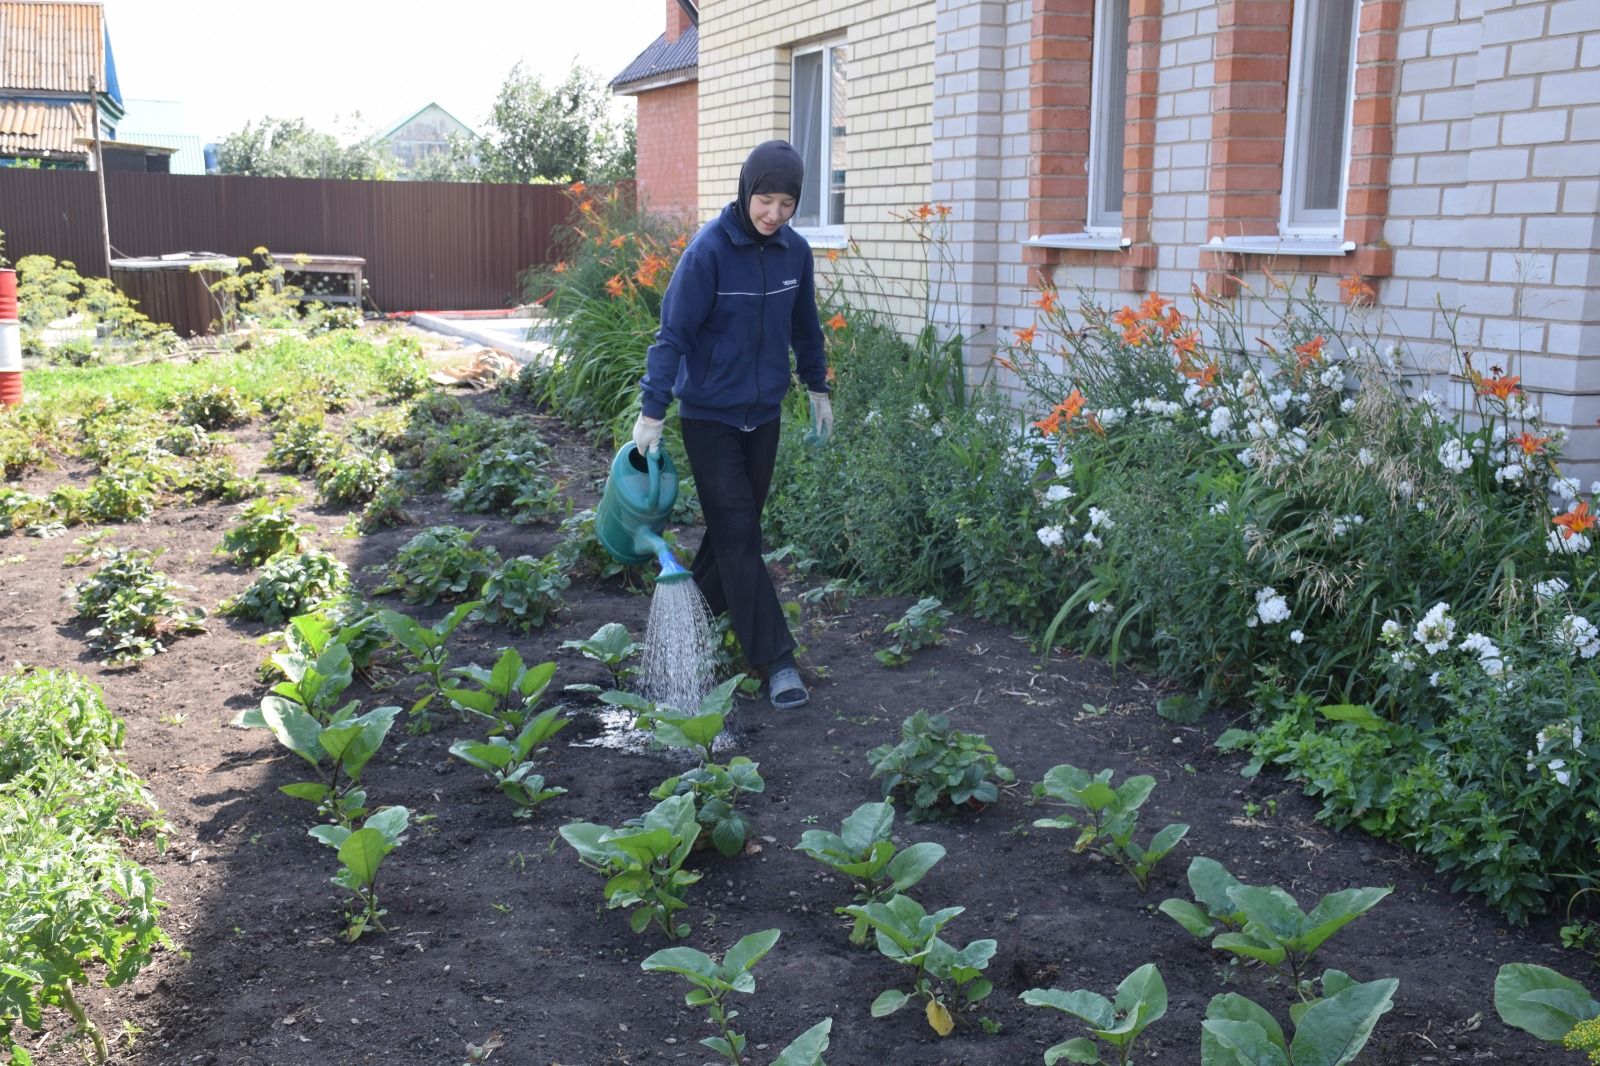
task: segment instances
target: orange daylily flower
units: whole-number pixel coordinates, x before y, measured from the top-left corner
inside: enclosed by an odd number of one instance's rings
[[[1061,415],[1059,411],[1052,411],[1049,415],[1042,419],[1036,421],[1032,424],[1046,436],[1051,436],[1060,432],[1061,426]]]
[[[1033,423],[1038,428],[1047,436],[1058,433],[1064,428],[1069,428],[1070,423],[1083,411],[1086,401],[1080,390],[1074,388],[1071,393],[1053,408],[1049,415]]]
[[[649,288],[655,285],[661,272],[667,267],[667,260],[654,252],[644,257],[635,275],[635,279],[641,286]]]
[[[1009,371],[1016,372],[1016,366],[1008,359],[997,354],[990,357],[993,361]]]
[[[840,257],[839,249],[835,248],[830,248],[826,250],[826,257],[830,263],[837,263]]]
[[[1510,376],[1501,374],[1491,377],[1485,377],[1481,375],[1474,375],[1474,381],[1478,394],[1494,397],[1502,401],[1508,400],[1510,396],[1519,391],[1520,376]]]
[[[1198,330],[1191,330],[1186,333],[1173,336],[1171,340],[1174,349],[1186,355],[1196,355],[1200,338]]]
[[[673,251],[682,251],[687,245],[689,239],[687,234],[680,234],[672,241],[670,246]]]
[[[1149,326],[1141,322],[1126,327],[1123,332],[1123,341],[1130,346],[1137,347],[1144,345],[1150,338]]]
[[[915,211],[916,216],[921,220],[927,220],[933,213],[933,209],[929,203],[923,203],[918,206]]]
[[[566,261],[558,261],[553,268],[553,272],[558,274],[565,273],[568,269],[568,265]]]
[[[1525,431],[1510,439],[1517,444],[1525,455],[1531,456],[1545,452],[1545,445],[1551,440],[1551,436],[1536,436],[1530,431]]]
[[[1033,326],[1016,329],[1014,331],[1018,343],[1025,347],[1031,347],[1034,341],[1037,329]]]
[[[594,210],[593,202],[589,199],[585,199],[579,203],[579,211],[586,213],[592,213]]]
[[[1057,296],[1054,290],[1044,290],[1037,301],[1035,301],[1035,306],[1046,313],[1052,312],[1057,304]]]
[[[842,313],[837,313],[825,323],[831,330],[838,331],[844,329],[848,324],[846,319]]]
[[[1139,321],[1141,314],[1129,306],[1125,305],[1110,318],[1114,324],[1125,329]]]
[[[610,241],[610,246],[613,248],[622,248],[626,242],[626,235],[619,235]]]
[[[1170,307],[1160,322],[1160,327],[1168,337],[1174,336],[1184,326],[1185,322],[1183,315],[1174,307]]]
[[[583,196],[586,189],[585,182],[575,182],[569,186],[570,193],[575,196]]]
[[[1580,501],[1571,511],[1552,517],[1553,525],[1562,528],[1562,539],[1570,539],[1573,535],[1584,533],[1596,524],[1597,516],[1590,511],[1587,502]]]
[[[940,204],[935,207],[936,212],[941,220],[947,219],[952,210],[952,206],[945,204]]]
[[[1182,369],[1183,374],[1202,388],[1210,388],[1216,384],[1220,373],[1219,368],[1215,362],[1211,362],[1200,368],[1187,367]]]
[[[1293,349],[1297,359],[1297,366],[1303,370],[1320,361],[1324,358],[1323,348],[1326,342],[1324,336],[1318,335],[1312,339],[1297,345]]]
[[[1167,308],[1173,306],[1173,301],[1165,299],[1154,293],[1149,293],[1141,305],[1140,312],[1144,317],[1154,320],[1161,319]]]
[[[622,276],[620,274],[611,276],[605,284],[606,290],[611,297],[615,298],[623,296],[625,290]]]
[[[1358,306],[1371,302],[1375,297],[1375,289],[1359,275],[1352,273],[1340,282],[1340,288],[1347,302],[1353,305]]]

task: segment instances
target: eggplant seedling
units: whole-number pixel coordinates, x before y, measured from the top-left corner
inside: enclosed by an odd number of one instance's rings
[[[1135,842],[1139,810],[1155,787],[1155,779],[1147,775],[1135,775],[1114,788],[1109,784],[1114,772],[1107,768],[1092,776],[1085,771],[1065,763],[1048,770],[1043,781],[1033,787],[1034,799],[1050,798],[1078,812],[1034,821],[1035,827],[1075,829],[1080,833],[1072,848],[1076,855],[1091,847],[1124,867],[1143,891],[1154,868],[1186,835],[1190,827],[1183,823],[1169,824],[1155,834],[1146,846]]]
[[[1243,928],[1237,932],[1224,932],[1213,938],[1212,948],[1265,963],[1289,977],[1302,1000],[1309,1000],[1307,969],[1310,958],[1331,935],[1365,913],[1391,893],[1392,889],[1371,887],[1341,890],[1322,897],[1308,914],[1301,910],[1291,894],[1275,886],[1238,885],[1227,888],[1227,896],[1244,918]]]
[[[518,816],[527,816],[541,803],[568,791],[559,787],[547,787],[544,777],[534,772],[538,766],[531,759],[543,743],[569,724],[569,720],[556,718],[560,708],[550,708],[529,721],[513,739],[495,735],[486,742],[459,739],[450,746],[450,754],[487,773],[495,780],[497,788],[516,804]]]
[[[700,1044],[718,1054],[733,1066],[744,1066],[745,1035],[733,1030],[730,1024],[739,1012],[728,1008],[727,998],[732,993],[752,994],[756,986],[751,970],[772,948],[780,937],[778,928],[744,936],[728,951],[720,963],[692,947],[672,947],[655,952],[640,963],[646,972],[677,973],[694,986],[685,999],[690,1007],[706,1007],[710,1021],[720,1035],[700,1039]]]
[[[296,782],[279,787],[285,794],[315,803],[320,814],[346,827],[365,814],[366,790],[359,788],[361,772],[383,743],[400,709],[395,706],[380,707],[358,716],[354,713],[360,704],[353,700],[332,715],[326,725],[302,708],[283,699],[272,703],[269,696],[260,709],[261,720],[279,742],[312,766],[319,780]]]
[[[796,848],[851,880],[856,889],[855,901],[859,904],[883,901],[914,886],[947,854],[943,846],[934,842],[918,842],[898,852],[891,838],[894,821],[894,805],[886,802],[863,803],[844,820],[838,833],[821,830],[806,830]],[[858,916],[852,930],[851,943],[865,944],[868,924]]]
[[[892,988],[880,994],[870,1006],[873,1018],[890,1015],[915,998],[923,997],[926,1022],[942,1037],[952,1033],[958,1013],[989,996],[993,984],[981,975],[997,949],[994,939],[977,939],[958,951],[937,936],[946,924],[964,911],[963,907],[949,907],[929,915],[917,901],[902,893],[885,902],[843,908],[844,913],[863,921],[875,931],[879,951],[888,958],[911,967],[914,974],[912,992]]]
[[[693,798],[685,794],[662,799],[637,825],[614,828],[592,823],[574,823],[560,827],[560,835],[578,854],[581,863],[607,877],[604,892],[608,908],[638,908],[630,917],[630,926],[637,934],[654,922],[672,940],[688,934],[690,925],[673,921],[673,915],[687,907],[684,897],[688,887],[701,879],[701,873],[681,869],[700,833]]]
[[[423,715],[433,700],[445,694],[443,676],[448,659],[447,641],[482,601],[472,600],[461,604],[433,626],[425,626],[406,615],[390,609],[380,610],[377,614],[379,623],[392,640],[409,654],[410,660],[406,665],[408,672],[424,679],[427,690],[410,708],[409,713],[414,718]]]
[[[344,915],[347,925],[343,936],[352,944],[369,929],[387,931],[380,920],[387,912],[380,908],[375,886],[378,870],[387,855],[402,842],[411,812],[403,806],[391,806],[372,813],[360,829],[352,830],[345,826],[323,825],[314,827],[309,831],[312,836],[336,850],[343,869],[332,878],[332,882],[355,895],[361,909]]]
[[[476,682],[479,688],[447,687],[441,692],[458,709],[490,719],[495,725],[490,735],[515,735],[523,729],[552,680],[556,667],[553,661],[526,667],[516,648],[503,648],[493,668],[488,670],[473,664],[450,671],[457,676]]]
[[[1036,988],[1025,991],[1020,997],[1028,1005],[1050,1007],[1080,1019],[1088,1024],[1093,1035],[1111,1046],[1116,1052],[1115,1066],[1126,1066],[1132,1059],[1134,1042],[1146,1028],[1165,1014],[1168,1003],[1167,988],[1155,964],[1144,964],[1128,974],[1118,986],[1114,1001],[1094,992],[1082,989],[1066,992],[1056,989]],[[1047,1066],[1064,1060],[1071,1063],[1112,1065],[1102,1057],[1094,1041],[1086,1037],[1075,1037],[1049,1048],[1043,1055]]]
[[[1292,1041],[1287,1040],[1280,1025],[1269,1012],[1244,996],[1232,993],[1215,995],[1208,1005],[1201,1035],[1201,1066],[1345,1066],[1359,1056],[1381,1016],[1391,1009],[1398,979],[1390,978],[1357,984],[1341,971],[1329,970],[1321,977],[1325,998],[1295,1005],[1290,1012],[1296,1028]]]
[[[561,650],[576,650],[586,658],[602,664],[610,672],[613,688],[621,688],[623,682],[633,669],[627,662],[643,651],[643,645],[634,641],[626,627],[620,623],[612,622],[602,626],[590,637],[584,640],[567,640],[560,645]]]

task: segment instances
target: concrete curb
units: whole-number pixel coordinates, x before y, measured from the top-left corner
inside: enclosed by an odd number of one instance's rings
[[[510,356],[522,364],[549,361],[551,346],[545,342],[525,339],[528,329],[539,320],[526,317],[486,318],[454,318],[444,314],[417,313],[409,319],[414,326],[431,331],[464,339]]]

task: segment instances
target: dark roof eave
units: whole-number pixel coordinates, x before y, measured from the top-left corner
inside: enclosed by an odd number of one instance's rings
[[[612,89],[664,76],[679,71],[698,67],[698,28],[691,25],[674,41],[667,41],[663,32],[621,72],[608,83]]]
[[[677,85],[698,81],[698,66],[692,66],[681,70],[661,72],[657,74],[632,79],[626,83],[613,82],[611,87],[614,96],[631,96]]]

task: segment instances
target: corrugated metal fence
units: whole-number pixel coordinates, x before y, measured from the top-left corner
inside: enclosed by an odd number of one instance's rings
[[[115,255],[133,257],[194,250],[246,256],[259,245],[278,252],[364,256],[371,300],[384,311],[508,307],[520,300],[519,273],[554,258],[553,231],[566,220],[571,204],[560,187],[501,184],[349,181],[107,172],[105,176],[111,240]],[[0,226],[8,259],[39,253],[74,261],[84,275],[107,273],[100,238],[98,198],[93,172],[0,169]]]

